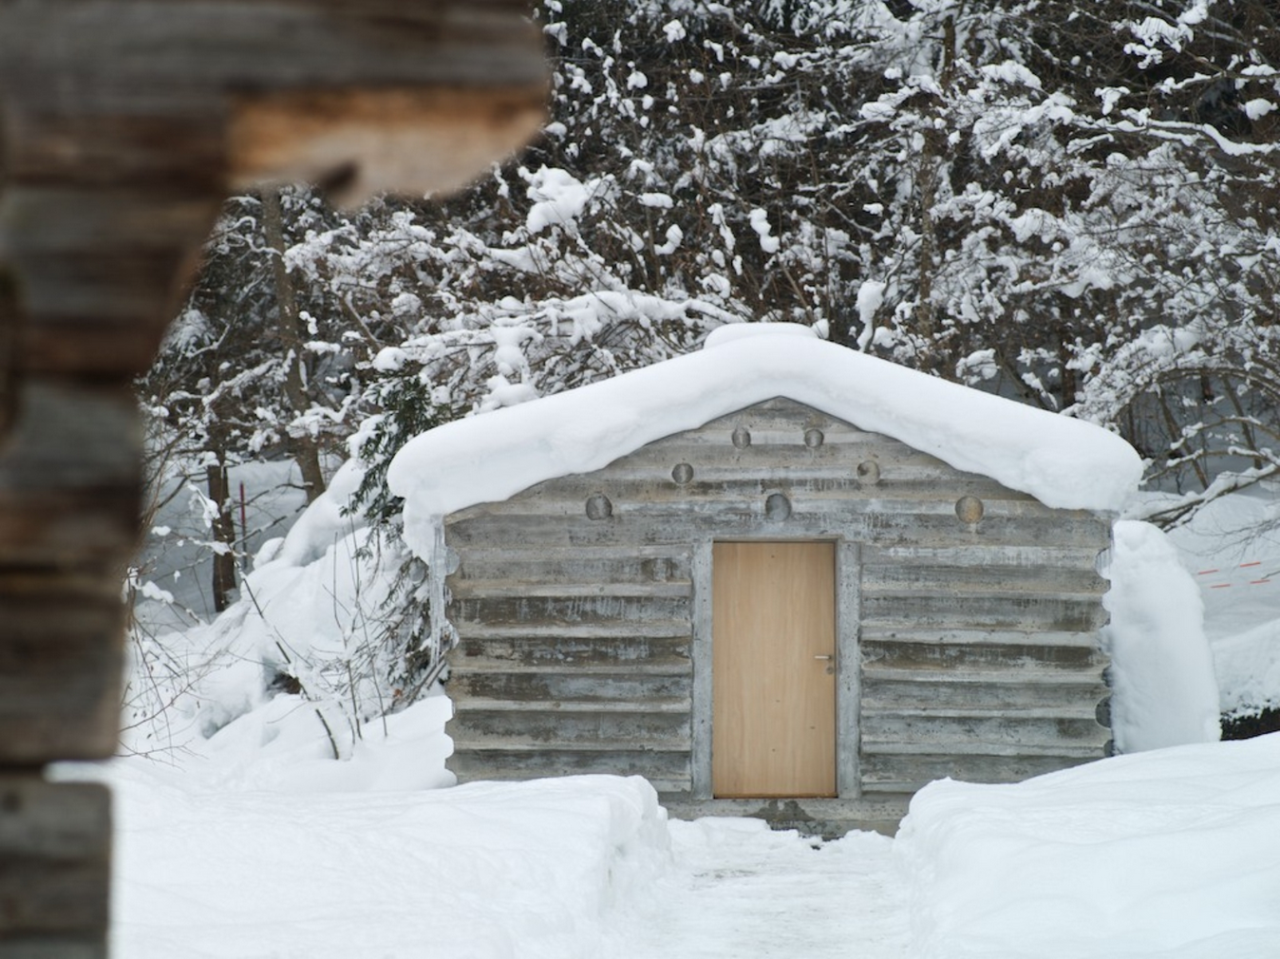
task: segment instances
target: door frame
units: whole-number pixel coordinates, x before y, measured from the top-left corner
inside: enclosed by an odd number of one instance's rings
[[[836,580],[836,797],[843,799],[860,798],[859,762],[860,660],[858,652],[858,626],[860,619],[860,544],[839,538],[773,535],[719,537],[695,543],[692,560],[693,614],[692,672],[692,734],[691,773],[692,799],[712,800],[713,631],[712,614],[712,558],[714,542],[830,542],[835,544]]]

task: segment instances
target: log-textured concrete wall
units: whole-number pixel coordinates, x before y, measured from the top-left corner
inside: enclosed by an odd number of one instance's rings
[[[831,540],[841,543],[840,608],[849,642],[841,651],[841,689],[849,719],[841,725],[842,801],[898,800],[939,775],[982,781],[1011,781],[1102,756],[1107,751],[1105,660],[1096,643],[1106,582],[1095,572],[1096,557],[1109,543],[1108,519],[1083,512],[1055,510],[982,476],[964,473],[883,435],[868,433],[787,399],[776,399],[648,445],[592,474],[547,481],[501,503],[477,505],[447,519],[446,540],[459,562],[449,581],[452,620],[459,634],[448,687],[456,709],[452,766],[461,778],[520,778],[594,772],[646,775],[673,804],[709,800],[709,739],[698,732],[710,715],[709,664],[697,652],[710,638],[707,547],[717,539]]]

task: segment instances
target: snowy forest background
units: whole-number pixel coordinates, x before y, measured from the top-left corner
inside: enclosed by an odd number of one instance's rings
[[[400,544],[398,505],[384,487],[386,465],[405,441],[430,426],[569,388],[694,349],[711,329],[728,322],[798,321],[849,347],[1118,431],[1147,459],[1149,491],[1132,515],[1174,527],[1220,496],[1272,478],[1280,468],[1280,377],[1278,191],[1280,40],[1275,5],[1258,0],[1000,0],[979,4],[943,0],[542,0],[533,12],[545,31],[554,80],[550,122],[535,144],[465,192],[447,199],[384,200],[344,213],[303,188],[269,189],[231,199],[207,248],[203,271],[139,395],[150,415],[154,518],[145,561],[129,575],[137,606],[126,723],[154,731],[156,716],[185,717],[206,734],[248,708],[245,689],[296,693],[315,706],[336,757],[349,751],[361,729],[429,692],[440,660],[424,629],[423,571]],[[264,614],[263,593],[297,588],[289,570],[326,563],[307,615]],[[280,540],[280,520],[312,501],[306,534]]]

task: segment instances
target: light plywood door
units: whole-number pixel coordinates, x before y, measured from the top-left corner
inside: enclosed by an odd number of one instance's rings
[[[712,786],[715,797],[811,797],[836,795],[835,548],[833,543],[760,542],[713,544],[713,649]]]

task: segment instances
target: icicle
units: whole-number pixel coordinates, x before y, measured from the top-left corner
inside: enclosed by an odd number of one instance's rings
[[[431,519],[432,529],[432,545],[428,567],[430,614],[430,645],[433,653],[437,658],[443,654],[448,645],[448,639],[451,633],[445,617],[446,598],[445,593],[445,578],[447,574],[447,551],[443,517],[434,515]]]

